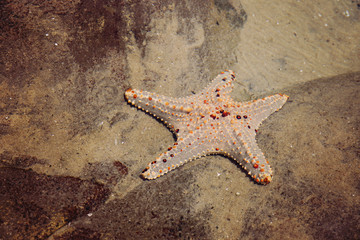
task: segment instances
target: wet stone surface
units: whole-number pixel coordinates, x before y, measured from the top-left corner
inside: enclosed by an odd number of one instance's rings
[[[0,173],[0,239],[46,239],[57,230],[78,217],[92,211],[106,200],[111,192],[104,185],[89,181],[83,181],[73,177],[47,176],[43,174],[39,174],[29,170],[7,167],[1,167]]]
[[[286,239],[359,239],[360,220],[359,151],[360,114],[359,87],[360,56],[357,41],[359,37],[359,10],[356,1],[320,0],[316,2],[306,1],[233,1],[223,0],[207,1],[75,0],[29,1],[0,1],[0,73],[0,239]],[[234,70],[237,78],[232,96],[236,101],[246,101],[276,93],[286,94],[291,97],[281,110],[268,118],[259,129],[256,139],[274,171],[273,181],[267,186],[256,185],[235,162],[220,156],[207,156],[187,164],[154,181],[145,181],[139,177],[143,168],[174,143],[173,137],[163,124],[126,104],[124,93],[129,87],[143,89],[173,97],[184,97],[200,91],[223,69]]]
[[[63,236],[76,236],[86,229],[99,233],[102,237],[109,236],[113,238],[132,239],[187,239],[191,238],[196,239],[211,239],[210,230],[207,222],[210,216],[208,211],[198,212],[197,213],[191,212],[191,205],[198,190],[188,191],[190,185],[195,184],[190,171],[186,171],[172,175],[169,179],[165,179],[157,181],[144,181],[144,183],[134,189],[122,199],[117,199],[110,201],[96,211],[90,216],[83,216],[76,221],[72,222],[72,227],[61,233],[55,235],[54,239],[62,239]]]

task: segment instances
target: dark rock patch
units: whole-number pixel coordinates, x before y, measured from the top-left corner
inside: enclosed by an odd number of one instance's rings
[[[58,229],[59,229],[71,221],[91,211],[106,200],[109,194],[109,190],[101,184],[90,181],[84,181],[73,177],[51,176],[36,173],[31,170],[4,167],[0,169],[0,239],[45,239]]]

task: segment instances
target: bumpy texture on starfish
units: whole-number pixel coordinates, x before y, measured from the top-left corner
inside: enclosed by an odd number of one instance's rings
[[[191,160],[210,154],[221,154],[232,158],[240,164],[256,182],[266,184],[270,182],[272,177],[272,171],[268,162],[257,145],[255,137],[258,128],[262,121],[274,112],[280,109],[287,100],[288,96],[281,94],[272,95],[265,98],[243,103],[234,101],[230,96],[235,78],[233,71],[227,70],[216,77],[205,90],[195,95],[183,98],[171,98],[140,90],[129,89],[125,93],[126,100],[130,103],[162,120],[176,134],[177,140],[172,147],[169,147],[167,152],[163,153],[142,172],[142,176],[147,179],[155,179]]]

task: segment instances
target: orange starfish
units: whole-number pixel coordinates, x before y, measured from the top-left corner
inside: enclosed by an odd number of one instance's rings
[[[177,140],[172,147],[169,147],[167,152],[163,153],[154,161],[150,163],[143,172],[142,176],[147,179],[155,179],[191,160],[210,154],[221,154],[234,159],[241,165],[256,182],[266,184],[272,180],[272,171],[270,165],[257,145],[255,137],[257,129],[263,120],[283,106],[288,99],[288,95],[278,94],[248,102],[236,102],[230,96],[235,78],[233,71],[227,70],[216,77],[205,90],[195,95],[183,98],[174,98],[162,96],[142,90],[129,89],[124,93],[128,102],[160,119],[175,133]]]

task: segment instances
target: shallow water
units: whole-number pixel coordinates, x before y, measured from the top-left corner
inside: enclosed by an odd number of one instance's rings
[[[46,238],[131,239],[137,238],[160,239],[354,239],[359,238],[359,164],[360,61],[359,56],[359,5],[350,1],[319,1],[312,3],[297,1],[215,1],[128,2],[90,1],[45,2],[38,5],[12,1],[3,5],[1,56],[0,101],[0,162],[1,170],[0,239]],[[199,92],[223,69],[234,69],[237,78],[232,96],[236,101],[246,101],[280,92],[291,96],[283,108],[264,121],[257,134],[257,141],[274,170],[273,182],[266,186],[255,184],[233,160],[220,156],[207,156],[187,164],[153,181],[142,180],[139,176],[143,168],[174,143],[174,137],[163,124],[126,103],[123,92],[130,87],[142,89],[173,97],[184,97]]]

